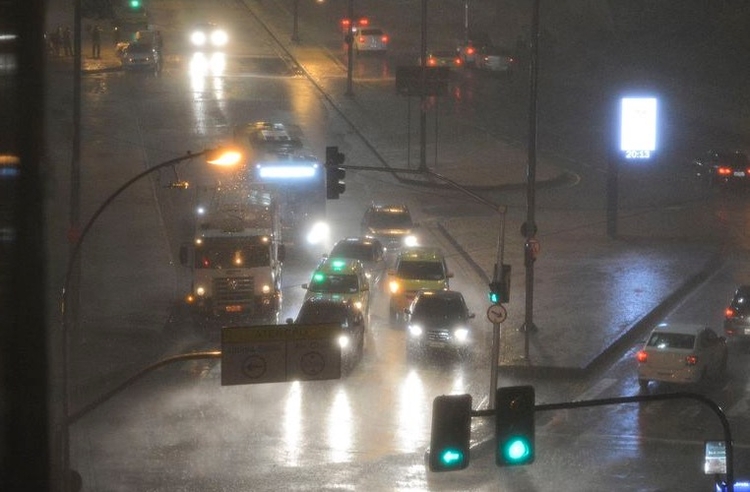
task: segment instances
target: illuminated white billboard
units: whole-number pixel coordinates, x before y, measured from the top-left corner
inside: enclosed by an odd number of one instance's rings
[[[656,149],[657,117],[657,99],[653,97],[622,97],[621,105],[620,150],[624,153],[625,159],[649,159]]]

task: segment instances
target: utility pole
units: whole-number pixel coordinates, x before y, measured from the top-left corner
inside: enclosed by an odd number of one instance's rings
[[[522,329],[525,334],[525,357],[528,362],[529,332],[536,329],[533,320],[534,268],[534,248],[537,243],[535,237],[537,230],[535,219],[535,199],[537,128],[537,96],[538,62],[539,21],[540,0],[534,0],[532,12],[530,58],[530,71],[529,75],[530,85],[529,130],[527,180],[527,215],[523,233],[525,237],[524,249],[525,253],[525,317]]]

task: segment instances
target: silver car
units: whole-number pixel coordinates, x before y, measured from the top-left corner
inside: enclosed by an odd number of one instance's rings
[[[365,269],[365,273],[370,283],[371,287],[376,287],[384,276],[386,269],[385,248],[381,242],[374,237],[350,237],[339,240],[333,247],[328,257],[331,258],[343,258],[359,260],[363,265]]]
[[[355,52],[359,53],[364,51],[373,52],[383,52],[387,50],[389,38],[383,31],[382,29],[373,27],[363,27],[357,29],[354,34],[353,44]]]
[[[131,70],[136,70],[140,69],[149,70],[158,70],[161,66],[160,54],[151,43],[143,42],[134,42],[128,44],[122,48],[119,55],[123,68]]]

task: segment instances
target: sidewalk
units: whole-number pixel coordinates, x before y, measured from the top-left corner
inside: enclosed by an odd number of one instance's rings
[[[604,211],[548,211],[536,214],[541,250],[533,269],[533,330],[520,330],[526,319],[526,270],[524,266],[523,239],[517,232],[525,218],[525,211],[515,210],[507,212],[505,255],[504,262],[512,266],[511,299],[507,306],[508,318],[501,326],[501,351],[499,363],[503,371],[533,371],[535,375],[563,376],[580,374],[598,365],[606,355],[635,343],[649,325],[666,313],[670,307],[718,266],[719,246],[703,239],[683,237],[685,211],[662,210],[630,215],[621,210],[617,241],[605,235]],[[441,133],[439,166],[428,165],[431,170],[471,190],[526,187],[527,151],[523,144],[492,139],[448,114],[440,125],[455,131]],[[393,141],[391,114],[382,108],[404,103],[392,92],[355,82],[356,98],[343,96],[341,66],[310,47],[293,45],[280,33],[277,37],[305,68],[312,67],[308,73],[323,88],[338,84],[339,90],[329,91],[330,101],[360,136],[368,141],[374,152],[391,148]],[[497,255],[497,235],[499,215],[471,216],[441,219],[436,225],[472,267],[481,283],[486,283],[492,274]],[[538,158],[536,177],[538,187],[551,186],[572,179],[564,165],[541,154]],[[103,43],[101,59],[90,58],[90,44],[84,39],[82,65],[85,72],[117,70],[120,64],[110,45]],[[397,179],[408,184],[444,187],[446,183],[402,173]],[[389,162],[387,157],[378,155],[383,164],[397,169],[406,167],[403,162]],[[478,321],[485,322],[484,312],[477,312]],[[272,28],[276,16],[269,14]]]

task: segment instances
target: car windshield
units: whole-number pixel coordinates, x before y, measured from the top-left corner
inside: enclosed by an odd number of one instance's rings
[[[313,277],[308,289],[309,291],[317,293],[336,293],[341,294],[356,293],[359,289],[356,275],[335,275],[316,273]]]
[[[690,350],[694,348],[696,335],[676,333],[661,333],[653,333],[648,342],[648,346],[660,349],[679,349]]]
[[[339,243],[331,250],[330,257],[350,258],[365,261],[373,261],[373,251],[371,245],[358,243]]]
[[[303,305],[298,315],[296,322],[300,324],[333,323],[339,324],[345,322],[347,318],[347,306],[341,303],[328,303],[308,302]]]
[[[412,227],[412,223],[411,218],[408,214],[401,212],[374,211],[369,215],[369,219],[368,223],[370,227],[379,228],[398,228],[407,229]]]
[[[461,319],[464,317],[465,309],[463,304],[459,298],[444,298],[429,296],[422,296],[414,306],[413,315],[421,318],[438,319]]]
[[[131,43],[127,49],[129,53],[149,53],[153,51],[152,45],[145,43]]]
[[[441,263],[434,261],[407,261],[399,263],[398,272],[398,276],[404,279],[440,280],[445,279],[444,271]]]

